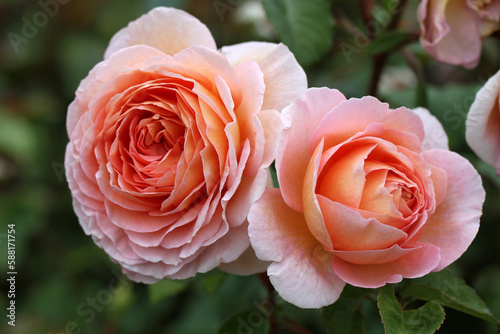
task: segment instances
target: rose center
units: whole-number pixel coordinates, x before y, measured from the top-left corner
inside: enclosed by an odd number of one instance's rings
[[[390,196],[391,196],[394,204],[398,211],[402,213],[405,218],[411,215],[417,202],[414,194],[407,186],[399,184],[397,188],[390,192]]]
[[[155,157],[159,159],[165,155],[177,145],[183,146],[183,127],[179,125],[160,118],[160,115],[156,114],[151,117],[143,119],[139,122],[135,143],[137,151],[144,156]]]

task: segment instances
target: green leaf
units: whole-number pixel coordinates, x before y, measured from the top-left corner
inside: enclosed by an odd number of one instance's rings
[[[392,50],[397,48],[413,38],[413,34],[411,33],[398,30],[394,30],[396,31],[385,32],[380,35],[375,39],[366,47],[365,52],[368,55],[375,55],[388,52]]]
[[[445,315],[444,310],[440,305],[432,302],[427,303],[418,309],[414,310],[409,310],[403,311],[401,306],[394,293],[394,289],[392,285],[387,285],[379,289],[378,299],[377,303],[385,330],[386,334],[432,334],[440,327],[444,320]]]
[[[381,288],[380,288],[377,300],[377,303],[384,327],[387,334],[401,334],[403,330],[404,321],[403,316],[403,311],[398,301],[395,296],[393,285],[388,284]]]
[[[359,308],[362,302],[372,291],[368,289],[357,288],[349,285],[346,285],[339,299],[333,304],[324,308],[322,318],[327,334],[355,334],[364,333],[364,317],[362,312]]]
[[[222,325],[217,332],[217,334],[249,333],[256,334],[267,334],[269,331],[269,322],[266,316],[256,309],[237,314],[231,317],[226,321]]]
[[[444,321],[445,315],[444,309],[438,304],[433,302],[428,302],[418,309],[414,310],[404,311],[403,315],[404,327],[402,333],[405,334],[429,334],[433,333],[439,329]]]
[[[304,66],[312,64],[316,62],[331,49],[333,36],[333,22],[328,1],[324,0],[262,0],[263,5],[268,18],[275,28],[283,43],[287,45],[294,54],[300,64]]]
[[[148,286],[148,290],[151,302],[156,303],[166,298],[172,297],[172,296],[176,295],[186,289],[188,283],[184,281],[166,279],[159,282],[152,284]]]
[[[457,277],[450,270],[444,270],[437,273],[432,273],[418,279],[410,280],[401,292],[401,296],[412,297],[423,300],[435,302],[493,323],[499,325],[500,321],[494,317],[489,309],[472,288],[467,285],[463,280]]]

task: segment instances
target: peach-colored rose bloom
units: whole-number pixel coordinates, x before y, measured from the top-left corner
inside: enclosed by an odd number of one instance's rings
[[[489,79],[483,87],[479,90],[467,116],[466,125],[466,139],[469,145],[482,160],[496,168],[498,174],[500,175],[500,70],[494,76]]]
[[[259,259],[272,262],[267,271],[273,285],[284,299],[302,308],[318,308],[335,302],[346,283],[359,287],[374,288],[401,281],[403,277],[414,278],[444,268],[461,256],[471,243],[477,233],[485,195],[480,176],[466,159],[448,150],[447,138],[440,123],[425,109],[410,110],[406,108],[390,109],[388,105],[372,97],[348,100],[337,90],[322,88],[308,90],[304,98],[295,100],[282,111],[282,119],[286,126],[279,143],[276,164],[280,189],[270,189],[253,205],[248,218],[250,239]]]
[[[420,42],[424,49],[437,60],[451,64],[462,65],[468,68],[475,67],[479,61],[481,52],[481,38],[489,35],[500,28],[500,0],[422,0],[418,9],[418,17],[421,29]]]
[[[225,47],[219,52],[207,27],[191,15],[176,9],[159,7],[130,24],[115,35],[106,51],[105,60],[95,66],[79,86],[75,98],[68,110],[67,128],[70,141],[67,147],[65,165],[75,211],[85,232],[117,262],[132,280],[150,283],[166,278],[187,278],[223,265],[225,270],[242,274],[263,270],[266,265],[256,259],[249,245],[247,214],[252,203],[260,197],[268,183],[268,167],[274,159],[277,139],[282,128],[279,111],[295,97],[303,94],[307,86],[305,74],[285,45],[255,42]]]

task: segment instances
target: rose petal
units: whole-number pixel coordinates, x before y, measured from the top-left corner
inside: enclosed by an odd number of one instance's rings
[[[404,232],[394,227],[382,224],[374,219],[365,219],[357,212],[337,202],[333,202],[319,194],[317,197],[323,216],[324,221],[333,245],[334,250],[353,251],[376,250],[389,248],[395,244],[403,241],[408,236]]]
[[[420,26],[422,31],[420,41],[424,49],[436,59],[447,63],[461,65],[470,68],[475,67],[479,61],[481,50],[481,38],[478,26],[478,19],[472,10],[467,5],[466,1],[432,0],[423,0],[419,6],[419,14]]]
[[[374,250],[356,251],[349,251],[331,250],[331,253],[345,261],[355,264],[381,264],[390,262],[394,261],[411,252],[415,249],[412,248],[408,249],[402,248],[398,245],[393,245],[392,247],[385,249]]]
[[[316,128],[310,141],[310,149],[312,150],[323,137],[325,141],[325,147],[329,148],[341,143],[360,132],[363,132],[369,126],[373,126],[378,123],[383,124],[385,129],[394,129],[400,131],[405,131],[417,135],[422,141],[424,137],[423,125],[419,117],[406,108],[399,108],[395,110],[390,110],[388,103],[383,103],[371,96],[367,96],[360,99],[353,98],[338,105],[328,113]],[[399,144],[405,146],[413,147],[412,141],[407,146],[401,138],[394,144]]]
[[[442,203],[446,196],[448,185],[448,176],[445,170],[436,166],[431,166],[431,174],[430,176],[432,180],[435,194],[436,206]]]
[[[467,116],[466,125],[466,140],[469,145],[480,158],[500,171],[500,70],[495,75],[490,78],[483,87],[479,90]]]
[[[318,177],[318,173],[321,157],[321,153],[323,149],[323,142],[320,143],[313,154],[303,181],[303,210],[306,221],[310,231],[319,242],[329,249],[333,248],[331,240],[325,225],[325,221],[323,217],[315,190],[316,190],[316,184]]]
[[[74,136],[72,134],[75,129],[77,123],[84,120],[82,116],[83,112],[88,111],[88,106],[90,101],[97,93],[104,83],[114,77],[117,71],[129,67],[133,67],[142,62],[155,57],[165,57],[165,54],[160,51],[148,46],[138,45],[116,53],[110,60],[105,60],[99,63],[91,70],[89,74],[80,84],[76,92],[76,99],[69,105],[66,123],[68,134],[71,140]]]
[[[433,149],[442,149],[447,150],[449,149],[448,142],[448,138],[446,133],[442,125],[436,117],[431,114],[428,110],[424,108],[419,107],[412,110],[419,115],[422,120],[424,127],[425,136],[423,141],[421,150],[425,151]]]
[[[330,304],[337,300],[345,283],[338,278],[331,268],[331,255],[323,249],[309,232],[303,216],[286,205],[278,189],[268,189],[260,200],[253,205],[248,218],[250,223],[249,231],[250,239],[258,257],[263,260],[273,261],[268,270],[268,274],[272,283],[282,298],[302,308],[319,308]]]
[[[264,98],[263,109],[274,109],[280,111],[290,103],[294,98],[301,97],[305,92],[307,88],[307,79],[304,71],[286,45],[264,42],[247,42],[230,46],[226,46],[221,49],[222,54],[226,56],[229,62],[234,66],[247,61],[255,61],[259,66],[264,75],[266,90]]]
[[[357,146],[351,144],[348,151],[336,152],[341,156],[337,161],[335,155],[327,162],[328,166],[322,170],[319,176],[316,193],[330,199],[332,201],[340,202],[347,206],[355,208],[359,207],[360,202],[362,197],[365,180],[364,162],[368,155],[375,148],[376,143]]]
[[[480,218],[485,197],[485,192],[482,186],[481,178],[472,165],[464,158],[453,152],[442,150],[431,150],[421,154],[430,164],[446,171],[448,180],[447,184],[446,195],[441,204],[437,206],[436,210],[427,221],[425,231],[420,239],[421,241],[435,245],[441,249],[441,260],[435,271],[439,271],[460,257],[470,245],[478,231]]]
[[[430,244],[419,244],[420,247],[415,249],[407,254],[391,262],[380,264],[358,264],[352,263],[342,260],[339,256],[335,256],[333,260],[333,267],[338,276],[346,282],[355,286],[367,288],[377,288],[383,286],[387,283],[399,283],[404,278],[415,278],[423,276],[432,271],[438,264],[440,260],[439,248]]]
[[[332,108],[346,99],[339,91],[326,88],[312,88],[307,91],[303,100],[294,100],[289,107],[285,108],[282,112],[282,120],[287,128],[283,132],[278,145],[278,151],[276,161],[276,167],[278,175],[278,180],[286,180],[286,182],[280,182],[283,196],[288,205],[296,211],[302,211],[302,195],[303,181],[311,155],[315,148],[310,152],[309,145],[310,138],[314,130],[324,117]]]
[[[259,260],[256,255],[252,247],[249,247],[236,261],[228,263],[222,263],[218,268],[226,272],[233,274],[246,276],[255,274],[265,272],[270,264],[270,262],[264,261]]]
[[[215,42],[208,28],[195,17],[183,11],[173,8],[157,7],[152,10],[135,21],[131,22],[127,27],[122,29],[113,36],[105,53],[105,59],[109,58],[114,52],[129,46],[142,44],[150,46],[172,56],[182,50],[194,45],[201,45],[215,50],[216,46]]]

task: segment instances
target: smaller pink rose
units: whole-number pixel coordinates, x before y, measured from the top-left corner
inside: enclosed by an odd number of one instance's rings
[[[500,0],[422,0],[418,9],[418,17],[421,29],[421,45],[429,54],[439,61],[471,68],[476,66],[479,60],[481,51],[481,38],[489,35],[500,28]]]
[[[267,271],[272,283],[283,299],[303,308],[318,308],[335,302],[346,283],[360,287],[375,288],[407,278],[420,277],[432,271],[439,271],[460,257],[471,243],[477,232],[485,195],[480,176],[466,159],[448,150],[447,137],[440,123],[427,110],[420,108],[413,111],[403,107],[393,110],[373,97],[347,100],[338,90],[322,89],[308,89],[304,99],[296,99],[282,113],[282,120],[286,127],[279,141],[276,165],[280,189],[269,189],[252,207],[248,218],[250,239],[257,256],[262,260],[272,262]]]
[[[466,122],[466,138],[469,145],[481,159],[496,168],[498,174],[500,175],[500,109],[499,105],[500,101],[500,71],[488,80],[488,81],[478,92],[468,114]]]

